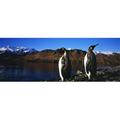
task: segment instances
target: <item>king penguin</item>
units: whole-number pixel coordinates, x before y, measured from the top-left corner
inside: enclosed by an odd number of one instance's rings
[[[97,65],[96,60],[96,56],[93,51],[95,47],[99,45],[100,44],[95,44],[97,45],[92,45],[88,48],[88,52],[86,54],[84,58],[84,65],[85,73],[90,81],[91,80],[94,78],[94,77],[96,73]]]
[[[60,58],[58,64],[59,70],[59,74],[62,82],[63,81],[69,80],[69,79],[71,76],[71,63],[68,52],[65,48],[62,48],[62,52],[63,54]]]

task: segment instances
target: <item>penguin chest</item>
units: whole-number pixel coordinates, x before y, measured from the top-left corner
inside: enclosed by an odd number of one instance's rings
[[[64,56],[60,58],[59,61],[59,71],[60,75],[64,76],[62,77],[66,77],[70,76],[71,68],[71,63],[70,65],[69,60],[64,58]]]
[[[87,54],[86,53],[84,60],[84,65],[85,67],[88,60]]]
[[[87,55],[86,53],[84,64],[85,64],[86,72],[90,72],[89,71],[92,73],[95,73],[96,69],[96,57],[94,53],[88,53]]]
[[[65,62],[62,56],[59,60],[59,68],[61,69],[65,66]]]
[[[94,64],[96,61],[96,57],[94,53],[92,52],[90,52],[86,54],[86,62],[90,64]]]

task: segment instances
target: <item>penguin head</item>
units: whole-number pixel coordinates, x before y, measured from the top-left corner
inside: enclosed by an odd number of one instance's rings
[[[91,45],[88,49],[89,51],[93,51],[95,47],[99,45],[100,44],[95,44],[97,45]]]
[[[62,48],[55,50],[53,54],[57,54],[58,53],[62,55],[62,53],[63,55],[66,50],[63,46]]]
[[[67,50],[65,48],[61,48],[60,51],[61,54],[67,54]]]

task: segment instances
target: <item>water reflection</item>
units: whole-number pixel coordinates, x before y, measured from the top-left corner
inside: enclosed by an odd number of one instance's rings
[[[56,63],[33,63],[27,62],[29,63],[25,63],[22,65],[0,65],[0,81],[57,81],[61,78],[59,78],[58,69],[58,64]],[[79,66],[74,63],[73,66],[74,64],[73,68],[74,68],[72,73],[74,74],[75,71],[79,68],[81,67]]]
[[[59,79],[59,76],[57,68],[57,64],[43,63],[25,63],[25,64],[21,66],[13,65],[0,65],[0,80],[4,81],[4,80],[9,81],[13,80],[11,81],[37,81],[40,80],[38,81],[46,80],[44,81],[54,80],[52,81]]]

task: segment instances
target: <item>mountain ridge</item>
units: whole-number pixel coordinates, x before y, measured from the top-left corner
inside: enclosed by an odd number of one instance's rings
[[[55,52],[55,51],[59,52],[62,48],[54,49],[49,49],[37,50],[33,48],[29,48],[22,46],[13,47],[13,46],[8,45],[6,46],[0,47],[0,53],[3,52],[1,53],[9,52],[13,53],[12,52],[17,54],[17,51],[19,54],[19,52],[23,53],[27,53],[40,52]],[[120,51],[115,52],[111,51],[95,51],[95,54],[103,54],[107,55],[116,54],[120,54]],[[81,49],[71,49],[73,48],[69,49],[68,47],[68,51],[73,52],[71,51],[81,52],[79,51],[87,52]]]
[[[26,54],[30,53],[37,52],[37,50],[32,48],[22,47],[23,46],[18,47],[20,46],[16,47],[12,47],[8,45],[4,47],[0,47],[0,54],[6,54],[4,53],[15,54],[19,54],[17,55],[22,54]]]
[[[37,63],[41,62],[52,63],[58,63],[58,61],[62,54],[61,53],[61,49],[63,48],[59,48],[55,50],[50,49],[46,49],[39,51],[30,48],[20,47],[15,48],[13,49],[17,52],[13,51],[12,47],[8,46],[6,51],[6,48],[0,48],[0,63],[19,64],[27,62],[32,62]],[[105,54],[101,52],[97,52],[96,57],[98,66],[116,66],[120,65],[120,53],[114,53],[114,52],[110,54]],[[83,66],[83,62],[86,51],[79,49],[71,49],[67,51],[69,51],[69,55],[72,62],[72,64],[76,65],[77,68],[78,66],[78,65],[82,67]],[[1,51],[2,50],[4,51]]]

